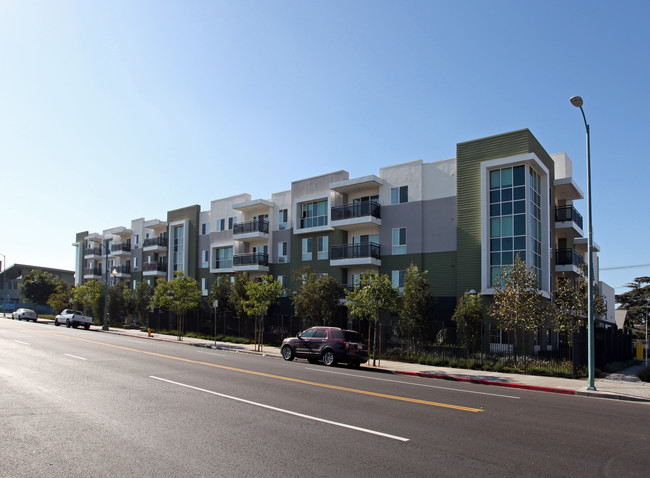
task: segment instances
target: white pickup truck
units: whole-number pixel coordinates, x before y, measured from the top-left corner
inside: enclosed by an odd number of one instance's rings
[[[64,309],[60,314],[55,317],[54,325],[59,326],[60,324],[64,324],[68,327],[76,328],[77,326],[82,325],[87,331],[92,323],[92,317],[84,316],[82,312],[76,310],[70,309]]]

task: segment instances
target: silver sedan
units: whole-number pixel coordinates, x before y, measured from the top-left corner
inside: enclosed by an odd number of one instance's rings
[[[20,308],[13,312],[12,313],[12,319],[25,320],[33,320],[35,323],[37,320],[37,315],[33,309]]]

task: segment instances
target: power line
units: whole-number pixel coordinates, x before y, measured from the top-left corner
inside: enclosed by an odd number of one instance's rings
[[[640,264],[640,265],[620,266],[602,268],[604,267],[599,268],[600,271],[608,270],[627,269],[635,268],[650,267],[650,264]]]

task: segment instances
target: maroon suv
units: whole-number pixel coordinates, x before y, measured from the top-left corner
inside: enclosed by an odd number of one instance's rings
[[[308,359],[311,364],[321,360],[326,366],[331,366],[339,362],[346,363],[351,366],[357,367],[368,361],[368,350],[359,332],[333,327],[313,327],[300,333],[296,337],[283,339],[281,349],[282,357],[289,362],[296,357]]]

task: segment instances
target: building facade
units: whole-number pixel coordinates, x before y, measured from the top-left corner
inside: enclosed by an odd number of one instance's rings
[[[587,249],[582,217],[573,204],[584,196],[574,180],[571,161],[565,153],[548,154],[529,130],[521,130],[457,144],[457,157],[433,162],[413,161],[380,168],[378,173],[353,179],[343,170],[292,182],[290,188],[263,199],[244,194],[214,200],[206,211],[195,205],[167,212],[166,219],[133,219],[129,227],[113,227],[98,233],[77,233],[76,283],[105,279],[107,262],[110,280],[124,281],[131,289],[144,280],[154,287],[156,278],[172,279],[176,270],[197,279],[205,296],[217,276],[248,272],[253,278],[272,273],[289,291],[296,288],[294,272],[308,266],[318,273],[333,276],[341,286],[353,286],[364,272],[373,271],[390,276],[395,287],[402,287],[407,266],[414,264],[426,272],[437,300],[436,315],[439,320],[449,320],[458,298],[471,289],[489,296],[494,293],[495,280],[502,267],[512,264],[517,254],[536,272],[542,292],[550,298],[557,274],[578,277]],[[597,246],[594,256],[595,272],[598,281]]]

